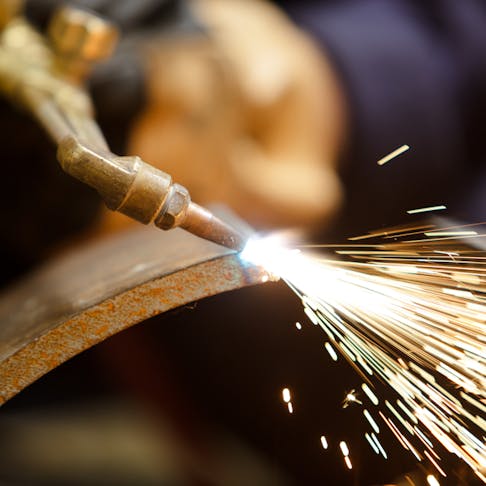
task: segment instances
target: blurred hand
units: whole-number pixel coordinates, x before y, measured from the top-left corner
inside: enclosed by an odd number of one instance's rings
[[[322,52],[274,6],[260,0],[197,0],[192,4],[196,16],[209,29],[209,36],[153,41],[146,51],[148,75],[148,105],[135,124],[130,142],[130,153],[135,153],[173,176],[174,180],[188,187],[193,200],[201,204],[224,202],[231,206],[238,214],[257,226],[302,226],[323,225],[338,207],[341,197],[341,189],[336,173],[336,161],[344,136],[345,120],[343,96],[331,66]]]

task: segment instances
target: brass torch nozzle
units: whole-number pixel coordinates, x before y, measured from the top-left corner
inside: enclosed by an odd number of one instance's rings
[[[203,207],[191,202],[188,207],[186,212],[185,217],[180,226],[190,232],[198,236],[234,250],[239,251],[243,250],[248,239],[247,237]]]
[[[246,237],[204,208],[192,202],[188,190],[182,186],[174,183],[169,175],[146,163],[136,156],[117,156],[107,150],[92,149],[73,136],[67,136],[59,143],[57,156],[62,167],[65,171],[98,191],[109,208],[125,214],[145,224],[152,223],[164,230],[180,227],[200,237],[238,251],[244,248]]]
[[[49,42],[33,29],[24,19],[17,17],[21,0],[0,1],[0,92],[31,112],[58,146],[58,160],[66,172],[97,190],[109,208],[123,213],[145,224],[152,224],[165,230],[177,227],[183,228],[198,236],[236,250],[242,250],[245,238],[210,212],[192,202],[187,189],[172,182],[171,176],[146,163],[136,156],[118,156],[111,152],[94,118],[93,108],[89,95],[82,85],[82,81],[94,62],[104,58],[113,50],[118,32],[113,25],[91,13],[71,7],[62,7],[55,15],[49,28],[50,38]],[[40,54],[34,59],[30,52],[34,50]]]

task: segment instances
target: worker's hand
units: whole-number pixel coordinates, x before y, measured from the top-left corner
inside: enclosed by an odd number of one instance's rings
[[[195,14],[209,30],[209,37],[159,42],[147,51],[149,74],[149,104],[134,126],[129,150],[172,175],[174,179],[188,188],[197,203],[226,202],[239,214],[256,225],[302,225],[324,224],[340,204],[341,192],[335,166],[344,133],[344,104],[339,85],[332,68],[321,51],[278,10],[266,2],[255,0],[196,0],[193,4]]]

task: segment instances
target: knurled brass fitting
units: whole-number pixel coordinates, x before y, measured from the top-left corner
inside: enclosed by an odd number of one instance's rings
[[[73,136],[66,136],[58,145],[57,157],[63,169],[69,174],[96,189],[110,209],[118,211],[144,224],[152,223],[164,230],[180,227],[200,237],[239,251],[243,249],[248,238],[224,222],[205,209],[192,202],[187,189],[173,182],[170,176],[162,171],[144,162],[137,156],[118,156],[106,150],[92,149]]]
[[[79,81],[85,77],[94,63],[108,58],[114,50],[118,40],[119,33],[114,24],[88,11],[70,6],[63,6],[55,12],[49,24],[48,33],[51,43],[59,61],[59,67],[67,74]]]
[[[178,184],[173,184],[170,176],[164,172],[146,163],[136,156],[118,156],[110,152],[88,147],[74,137],[70,136],[63,139],[58,146],[58,159],[63,169],[69,174],[96,189],[110,209],[118,211],[131,217],[145,224],[153,223],[163,229],[169,229],[180,225],[186,214],[187,209],[191,201],[188,191]]]

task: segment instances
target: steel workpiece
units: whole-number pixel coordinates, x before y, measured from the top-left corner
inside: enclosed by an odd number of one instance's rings
[[[0,404],[5,402],[38,378],[75,355],[126,328],[158,314],[211,295],[266,281],[268,277],[263,269],[251,266],[241,261],[238,255],[226,248],[201,239],[179,229],[169,232],[161,232],[152,227],[140,227],[76,249],[50,262],[0,296]]]

